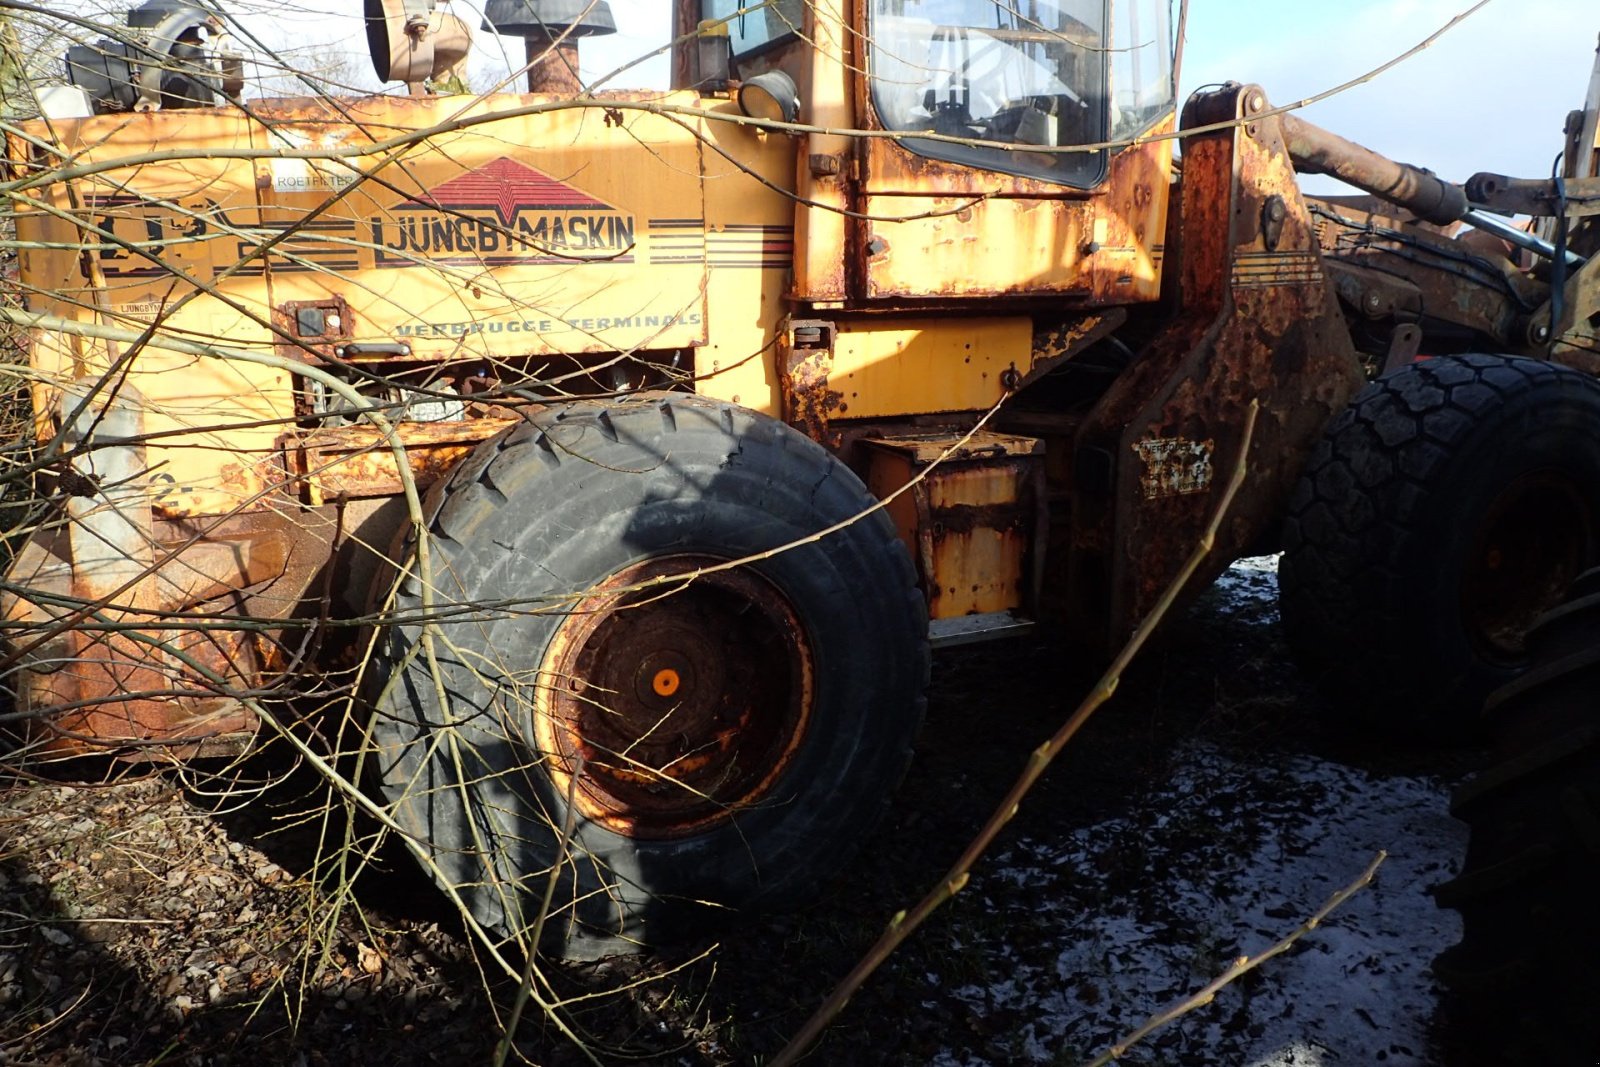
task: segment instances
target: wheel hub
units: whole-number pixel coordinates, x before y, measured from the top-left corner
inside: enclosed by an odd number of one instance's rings
[[[1560,602],[1568,585],[1592,560],[1596,536],[1582,492],[1567,479],[1554,474],[1536,474],[1515,481],[1498,498],[1484,520],[1462,582],[1463,609],[1473,639],[1486,654],[1502,662],[1517,663],[1525,654],[1525,635],[1539,617]]]
[[[760,800],[792,759],[809,721],[813,689],[812,655],[802,626],[787,598],[769,580],[746,568],[701,573],[726,562],[710,556],[685,554],[658,558],[627,567],[604,582],[563,621],[544,656],[535,703],[535,733],[557,787],[571,794],[583,816],[634,837],[673,837],[703,830]]]

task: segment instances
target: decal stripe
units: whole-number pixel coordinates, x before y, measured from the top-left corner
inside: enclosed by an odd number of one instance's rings
[[[791,267],[794,249],[793,227],[758,224],[729,224],[721,230],[708,235],[708,266],[727,269],[787,269]]]

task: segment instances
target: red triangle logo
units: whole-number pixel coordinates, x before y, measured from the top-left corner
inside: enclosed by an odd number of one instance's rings
[[[508,157],[501,157],[476,170],[460,175],[434,188],[430,196],[419,201],[433,207],[444,209],[493,209],[503,224],[510,225],[519,210],[615,210],[611,206],[578,189]]]

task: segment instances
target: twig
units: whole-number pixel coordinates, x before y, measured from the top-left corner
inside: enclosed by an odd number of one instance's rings
[[[525,967],[503,1035],[495,1050],[492,1062],[494,1067],[503,1067],[513,1046],[517,1028],[531,993],[536,974],[536,961],[543,928],[552,906],[555,891],[565,864],[575,830],[577,808],[575,795],[577,783],[583,771],[583,761],[580,755],[568,782],[565,819],[556,857],[552,864],[542,901],[531,934],[525,947]]]
[[[1088,1063],[1085,1067],[1104,1067],[1127,1053],[1130,1048],[1158,1029],[1176,1020],[1196,1008],[1209,1004],[1220,990],[1266,961],[1284,952],[1303,936],[1313,930],[1331,913],[1357,892],[1370,884],[1378,868],[1387,857],[1387,851],[1380,850],[1357,879],[1335,893],[1308,919],[1277,943],[1255,957],[1241,956],[1232,961],[1224,972],[1196,993],[1153,1016],[1141,1026],[1121,1039]]]
[[[968,844],[949,871],[910,912],[898,912],[887,929],[772,1062],[772,1067],[790,1067],[819,1037],[863,983],[930,914],[966,886],[971,869],[1006,824],[1016,815],[1020,804],[1043,773],[1099,707],[1113,695],[1126,668],[1173,605],[1190,578],[1210,554],[1220,525],[1244,480],[1259,402],[1252,401],[1247,413],[1238,458],[1218,506],[1195,549],[1093,689],[1052,738],[1034,750],[1019,777],[975,837]]]

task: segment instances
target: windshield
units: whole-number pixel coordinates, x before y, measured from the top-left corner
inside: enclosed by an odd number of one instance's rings
[[[1055,147],[1097,143],[1133,133],[1160,117],[1171,106],[1170,45],[1164,0],[1119,0],[1115,19],[1120,48],[1108,45],[1106,0],[872,0],[870,68],[872,99],[886,129],[1010,143],[1017,149],[963,145],[941,140],[907,138],[904,143],[913,151],[940,159],[1077,186],[1094,185],[1105,172],[1105,151],[1055,153],[1029,150],[1026,146]]]

